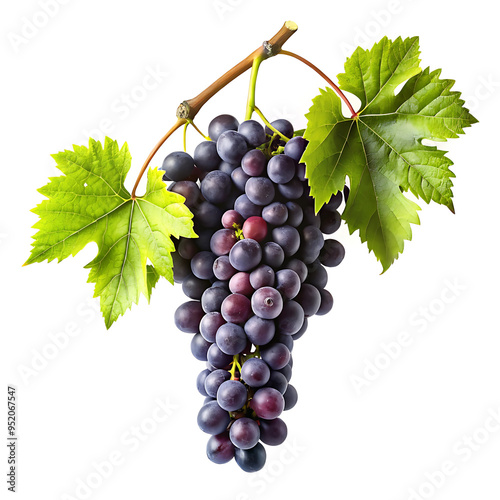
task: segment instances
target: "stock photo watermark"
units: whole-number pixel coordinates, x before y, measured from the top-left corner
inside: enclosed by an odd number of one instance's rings
[[[7,37],[12,49],[16,54],[42,31],[59,13],[62,8],[73,0],[39,0],[38,5],[38,9],[29,16],[23,16],[20,20],[20,26],[16,32],[12,31],[7,34]]]
[[[500,432],[500,405],[496,408],[490,408],[482,423],[471,432],[465,433],[452,444],[450,457],[444,460],[436,467],[428,471],[424,475],[424,480],[417,486],[408,490],[409,495],[406,500],[427,500],[434,496],[449,482],[451,478],[457,475],[463,466],[469,462],[475,456]]]
[[[352,385],[358,395],[371,386],[402,356],[404,352],[414,344],[418,336],[426,332],[432,324],[436,322],[445,312],[450,305],[454,304],[468,288],[455,277],[453,280],[445,280],[444,285],[437,297],[433,298],[425,305],[419,306],[417,310],[411,314],[408,320],[410,328],[397,334],[389,341],[381,343],[379,353],[363,360],[363,367],[358,374],[352,374],[349,378]]]
[[[119,444],[111,450],[102,459],[92,461],[87,472],[81,476],[76,478],[74,488],[70,493],[63,493],[60,497],[61,500],[85,500],[91,497],[97,489],[98,489],[121,467],[126,464],[132,454],[136,452],[148,439],[160,429],[165,422],[171,418],[179,406],[171,401],[169,397],[159,397],[155,399],[155,405],[150,414],[142,419],[136,424],[132,425],[122,433],[119,438]]]
[[[23,363],[18,364],[17,369],[19,376],[24,384],[28,385],[35,381],[40,375],[45,372],[50,365],[57,360],[60,356],[83,331],[85,326],[90,324],[100,317],[99,303],[97,299],[89,299],[89,300],[79,303],[75,310],[76,319],[66,322],[62,328],[57,331],[48,333],[45,342],[37,348],[31,348],[29,356],[29,360]]]

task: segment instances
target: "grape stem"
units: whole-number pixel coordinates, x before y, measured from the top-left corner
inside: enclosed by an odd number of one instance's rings
[[[283,26],[270,40],[265,42],[257,49],[235,66],[227,72],[194,98],[184,101],[179,106],[176,113],[177,117],[177,121],[155,146],[148,156],[139,173],[131,194],[132,199],[137,199],[136,191],[142,178],[152,159],[167,139],[178,129],[189,121],[192,121],[204,104],[218,92],[254,65],[254,61],[259,58],[264,60],[280,53],[282,46],[298,29],[297,25],[291,21],[287,21]]]
[[[337,85],[322,71],[316,66],[306,59],[299,55],[289,51],[281,50],[280,54],[289,56],[294,58],[302,62],[308,66],[321,76],[335,91],[348,107],[351,113],[351,118],[355,119],[359,114],[355,111],[350,102],[345,95]]]

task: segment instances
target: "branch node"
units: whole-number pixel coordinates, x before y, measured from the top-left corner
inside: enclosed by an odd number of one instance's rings
[[[187,101],[183,101],[178,107],[176,113],[177,118],[182,119],[189,119],[189,117],[191,109],[188,102]]]
[[[269,41],[265,41],[264,40],[263,45],[264,52],[267,58],[271,57],[275,55],[273,46]]]

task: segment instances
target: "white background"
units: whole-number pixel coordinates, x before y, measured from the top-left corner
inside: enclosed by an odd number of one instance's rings
[[[19,404],[19,460],[18,499],[197,498],[236,500],[316,497],[381,500],[431,498],[443,500],[499,499],[500,422],[493,426],[490,413],[500,418],[498,296],[498,112],[500,88],[498,21],[490,2],[384,1],[345,2],[233,0],[180,2],[97,0],[52,2],[51,17],[44,16],[40,0],[3,1],[0,14],[2,141],[0,216],[2,396],[8,383],[17,385]],[[268,450],[268,465],[260,474],[246,475],[234,463],[217,467],[205,458],[206,437],[196,426],[196,415],[202,400],[193,383],[203,365],[190,356],[190,336],[174,330],[173,311],[183,301],[181,290],[163,280],[154,292],[150,306],[143,302],[107,332],[96,311],[84,265],[95,256],[95,245],[64,262],[20,267],[28,255],[36,217],[28,211],[42,200],[37,191],[55,171],[50,154],[83,142],[103,129],[121,144],[127,140],[134,159],[128,187],[150,149],[173,122],[178,103],[195,95],[278,30],[287,18],[298,22],[299,30],[285,46],[313,61],[332,77],[342,71],[346,54],[357,44],[369,47],[382,36],[421,36],[422,66],[443,67],[443,77],[453,78],[480,123],[446,146],[455,162],[455,217],[443,207],[422,207],[421,222],[403,256],[382,277],[376,259],[344,228],[337,234],[348,252],[341,267],[331,270],[329,287],[337,302],[330,316],[310,320],[310,331],[295,345],[293,382],[300,394],[298,405],[284,416],[290,432],[286,445]],[[323,80],[296,61],[280,56],[262,65],[256,101],[269,118],[288,117],[298,129],[305,125],[304,115]],[[195,120],[203,130],[214,115],[225,112],[243,118],[248,78],[246,74],[210,102]],[[409,344],[397,350],[390,361],[382,348],[406,332]],[[153,165],[181,145],[179,134],[158,155]],[[111,471],[94,468],[111,457],[121,457]],[[157,81],[147,80],[149,89],[139,88],[150,71],[156,71]],[[5,435],[6,404],[2,402],[1,435]],[[192,151],[200,137],[190,132],[188,148]],[[6,469],[6,447],[0,454],[2,478]],[[168,419],[158,401],[170,400]],[[448,461],[448,475],[434,474]],[[141,426],[142,442],[131,436]],[[32,20],[42,27],[26,27]]]

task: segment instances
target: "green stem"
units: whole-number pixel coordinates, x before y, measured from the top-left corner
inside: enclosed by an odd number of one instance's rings
[[[189,123],[190,122],[186,122],[184,126],[183,133],[183,146],[184,152],[187,152],[187,130]]]
[[[275,127],[273,127],[260,110],[257,106],[254,106],[254,110],[259,116],[268,128],[270,128],[274,133],[278,135],[287,143],[290,139],[277,130]]]
[[[255,109],[255,99],[256,85],[258,73],[259,68],[261,63],[264,59],[262,55],[253,60],[250,78],[250,82],[247,103],[245,120],[250,120]]]
[[[188,122],[188,123],[192,125],[195,129],[205,140],[209,141],[213,140],[208,136],[207,136],[197,127],[193,121],[193,120],[189,119]]]

